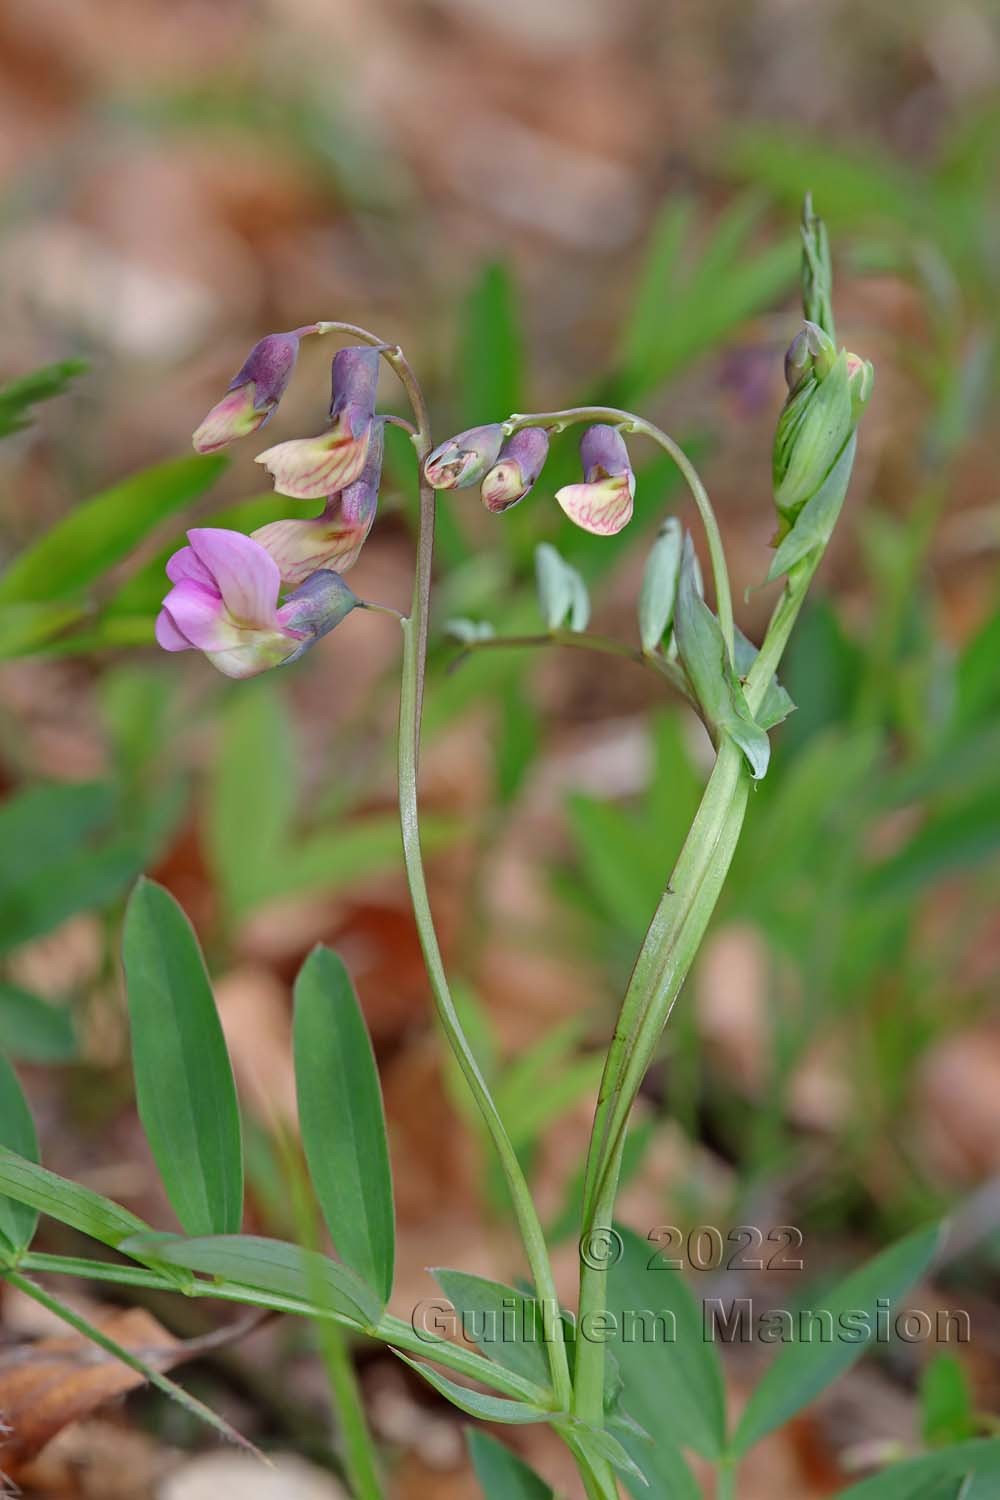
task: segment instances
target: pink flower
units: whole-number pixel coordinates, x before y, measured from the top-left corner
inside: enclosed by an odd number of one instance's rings
[[[632,517],[635,480],[624,439],[618,429],[606,424],[597,424],[584,431],[580,446],[585,482],[562,487],[556,494],[557,501],[572,521],[583,529],[598,535],[613,535],[622,530]]]
[[[337,352],[332,365],[331,427],[317,437],[292,440],[273,446],[257,456],[256,461],[264,466],[272,478],[277,492],[293,498],[312,499],[324,498],[350,485],[359,478],[366,463],[373,430],[378,376],[381,356],[379,349],[371,347],[348,347]]]
[[[156,640],[167,651],[201,650],[219,671],[232,678],[247,678],[296,658],[349,612],[357,601],[335,573],[321,572],[281,606],[278,602],[281,583],[279,567],[264,547],[244,534],[217,528],[199,528],[187,532],[189,545],[171,556],[166,571],[173,585],[156,620]]]

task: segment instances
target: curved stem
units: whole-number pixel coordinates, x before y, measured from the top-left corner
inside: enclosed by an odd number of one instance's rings
[[[631,433],[647,437],[663,449],[673,460],[686,482],[698,509],[705,530],[713,576],[718,616],[730,660],[734,660],[734,620],[730,584],[720,530],[708,493],[694,466],[674,439],[653,423],[621,409],[602,406],[588,406],[531,414],[514,414],[502,425],[507,435],[526,427],[539,426],[556,433],[578,423],[606,422],[621,426]]]
[[[569,647],[624,658],[661,676],[693,703],[691,691],[680,665],[664,657],[598,634],[558,629],[550,632],[512,636],[497,636],[463,642],[462,649],[452,664],[453,669],[459,666],[466,657],[481,650],[505,648],[527,648],[551,646]]]

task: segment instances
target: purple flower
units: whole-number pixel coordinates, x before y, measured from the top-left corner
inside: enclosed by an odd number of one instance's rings
[[[425,459],[424,474],[427,482],[436,490],[468,487],[482,480],[495,464],[500,453],[503,442],[503,431],[500,424],[489,424],[463,431],[440,445]]]
[[[556,499],[569,518],[583,529],[598,535],[613,535],[623,529],[632,517],[635,479],[624,440],[618,428],[605,424],[598,424],[588,428],[581,437],[580,452],[586,481],[564,487],[557,492]]]
[[[329,497],[323,514],[313,519],[286,519],[267,524],[252,533],[253,539],[267,550],[279,566],[282,587],[295,587],[319,569],[331,569],[341,574],[355,563],[375,518],[383,458],[384,424],[378,421],[373,429],[364,470],[355,482]]]
[[[365,465],[373,428],[378,377],[381,355],[379,349],[372,347],[352,347],[339,350],[332,363],[331,427],[316,438],[295,439],[273,446],[257,456],[256,461],[264,466],[272,478],[277,492],[294,498],[311,499],[323,498],[343,489],[358,479]]]
[[[279,566],[263,546],[242,533],[216,528],[198,528],[187,532],[189,545],[171,556],[166,571],[172,585],[156,620],[156,640],[167,651],[201,650],[221,673],[232,678],[249,677],[298,657],[358,603],[348,587],[334,573],[320,573],[279,606],[280,578]]]
[[[223,399],[213,407],[193,435],[193,446],[199,453],[210,453],[225,446],[236,438],[250,434],[266,423],[283,395],[296,363],[299,346],[299,331],[268,335],[255,345],[240,370],[231,382]]]
[[[503,445],[496,463],[486,475],[482,483],[481,496],[485,507],[493,513],[501,513],[524,498],[538,479],[548,454],[550,438],[544,429],[528,427],[515,432]]]

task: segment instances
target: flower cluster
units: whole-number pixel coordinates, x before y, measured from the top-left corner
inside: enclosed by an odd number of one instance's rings
[[[548,432],[540,426],[520,427],[507,436],[499,423],[468,429],[437,447],[425,461],[424,476],[436,491],[480,484],[483,504],[493,513],[502,513],[523,499],[538,480],[549,450]],[[568,517],[581,528],[597,535],[610,536],[622,530],[632,517],[635,477],[620,427],[600,423],[585,428],[580,445],[584,481],[560,488],[555,498]]]
[[[201,650],[223,674],[243,678],[296,659],[360,603],[340,576],[356,561],[375,518],[383,457],[383,422],[374,415],[381,349],[367,346],[340,349],[333,360],[329,429],[317,437],[287,441],[265,450],[257,459],[273,478],[276,492],[293,498],[326,500],[322,514],[313,519],[283,519],[261,527],[251,535],[208,527],[188,532],[188,544],[169,559],[166,573],[172,585],[156,622],[156,640],[166,651]],[[263,426],[277,407],[295,367],[301,336],[320,331],[318,324],[267,337],[256,344],[220,402],[213,407],[192,437],[197,452],[213,452]]]

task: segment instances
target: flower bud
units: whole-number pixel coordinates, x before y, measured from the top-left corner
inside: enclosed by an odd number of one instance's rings
[[[483,505],[493,513],[501,513],[524,498],[538,479],[548,454],[549,446],[548,434],[541,428],[525,428],[516,432],[504,443],[496,463],[483,480],[481,494]]]
[[[556,499],[570,519],[581,528],[598,535],[614,535],[622,529],[632,517],[635,479],[624,439],[619,428],[604,424],[598,424],[588,428],[581,439],[580,450],[586,482],[564,487],[557,492]]]
[[[354,346],[340,349],[332,360],[332,390],[330,410],[331,423],[335,428],[339,424],[349,430],[352,437],[357,439],[374,418],[381,354],[379,348],[372,346]]]
[[[231,382],[223,399],[213,407],[193,435],[193,447],[200,453],[210,453],[223,447],[236,438],[250,434],[266,423],[283,395],[296,363],[300,339],[296,333],[282,333],[266,336],[254,346],[240,370]]]
[[[272,478],[276,492],[293,498],[314,499],[324,498],[354,483],[360,476],[366,463],[373,428],[380,355],[379,348],[365,346],[341,349],[335,356],[332,365],[331,427],[315,438],[294,439],[274,446],[259,454],[255,461],[263,465]]]
[[[481,481],[496,463],[503,443],[503,431],[500,424],[493,423],[463,431],[440,445],[429,455],[424,464],[424,474],[428,483],[436,490],[468,487]]]
[[[278,564],[283,587],[297,587],[318,570],[332,570],[341,574],[355,563],[375,519],[383,457],[384,423],[375,422],[364,469],[357,480],[329,497],[323,514],[313,519],[286,519],[267,524],[252,533],[253,539],[266,549]]]
[[[847,353],[847,369],[854,421],[858,421],[871,395],[874,381],[874,369],[872,363],[864,360],[852,353]]]

